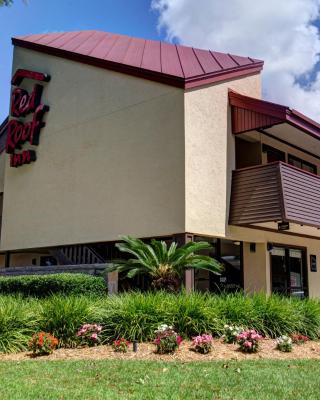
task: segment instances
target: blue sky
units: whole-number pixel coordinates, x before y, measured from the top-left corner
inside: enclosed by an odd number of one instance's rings
[[[126,34],[139,37],[162,40],[167,36],[187,45],[262,59],[265,61],[262,77],[264,99],[290,106],[320,122],[320,0],[269,0],[264,2],[255,0],[201,0],[201,8],[197,0],[152,0],[154,7],[158,7],[158,14],[151,10],[151,0],[27,0],[27,5],[21,0],[14,0],[13,7],[0,7],[0,122],[8,113],[12,55],[11,37],[17,35],[63,31],[94,29]],[[158,32],[157,27],[159,21],[162,25],[162,32]]]
[[[163,39],[157,29],[157,15],[150,7],[150,0],[28,0],[27,5],[21,0],[14,0],[14,4],[10,7],[0,7],[0,49],[1,53],[0,74],[0,123],[8,114],[12,56],[11,36],[58,31],[66,31],[94,29],[124,34],[151,39]]]

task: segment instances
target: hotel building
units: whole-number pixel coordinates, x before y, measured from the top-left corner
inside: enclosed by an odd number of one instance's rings
[[[0,264],[2,268],[51,263],[64,264],[104,263],[115,256],[114,244],[122,234],[146,239],[154,237],[181,243],[206,239],[213,244],[211,255],[223,262],[225,269],[221,276],[191,271],[186,272],[186,287],[198,290],[236,290],[242,287],[246,292],[263,291],[315,297],[320,295],[320,164],[320,125],[297,111],[261,99],[261,81],[262,61],[251,58],[96,31],[75,32],[32,35],[12,38],[14,53],[13,57],[11,98],[9,116],[0,127],[0,195],[1,217]]]

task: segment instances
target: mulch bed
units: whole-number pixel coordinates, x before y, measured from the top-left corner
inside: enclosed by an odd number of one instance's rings
[[[181,361],[185,362],[198,361],[223,360],[267,359],[277,359],[281,360],[290,359],[320,359],[320,342],[316,341],[310,341],[303,345],[294,345],[292,353],[285,353],[281,352],[275,348],[276,344],[274,339],[263,339],[260,343],[260,349],[258,353],[252,354],[246,354],[239,351],[237,345],[223,343],[221,339],[214,339],[212,352],[206,355],[199,354],[191,350],[191,341],[184,341],[181,345],[179,351],[172,355],[159,355],[154,353],[156,347],[151,343],[138,343],[138,353],[133,353],[131,344],[127,353],[117,353],[113,351],[112,347],[106,345],[87,348],[67,349],[57,349],[53,354],[46,356],[32,358],[30,352],[25,352],[10,354],[0,354],[0,361],[15,361],[34,360],[38,361],[55,360],[96,360],[111,359],[134,360],[144,360]]]

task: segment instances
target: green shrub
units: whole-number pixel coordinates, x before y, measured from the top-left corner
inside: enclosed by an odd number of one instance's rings
[[[15,352],[27,349],[28,343],[32,335],[38,328],[41,311],[41,305],[34,300],[25,300],[20,297],[6,296],[0,296],[0,352],[8,353]]]
[[[296,300],[295,303],[295,310],[299,310],[300,320],[300,324],[298,329],[295,329],[295,331],[305,335],[312,339],[320,338],[320,302],[313,299],[307,299],[302,301]],[[294,332],[293,328],[290,333]]]
[[[192,337],[204,333],[220,334],[223,330],[225,324],[225,320],[224,316],[219,315],[219,311],[216,306],[216,297],[209,294],[204,294],[197,292],[190,294],[186,293],[182,293],[178,296],[176,296],[170,309],[172,324],[177,332],[185,337]]]
[[[106,293],[106,286],[103,278],[80,273],[76,274],[68,273],[59,273],[61,274],[41,275],[28,275],[13,277],[0,277],[0,294],[18,294],[24,296],[30,296],[42,298],[53,294],[76,295],[86,294],[95,295],[102,295]]]
[[[154,338],[154,332],[160,324],[173,325],[174,329],[181,335],[188,338],[204,333],[210,333],[219,337],[223,332],[225,324],[235,325],[250,329],[254,329],[263,335],[275,338],[285,334],[290,334],[294,332],[300,332],[312,338],[320,338],[320,303],[317,299],[301,300],[274,295],[269,297],[264,294],[244,295],[240,293],[215,295],[195,292],[191,294],[183,293],[176,295],[163,292],[149,293],[132,292],[104,298],[97,304],[98,314],[97,319],[104,327],[104,340],[109,341],[122,337],[130,340],[149,341]]]
[[[43,300],[41,318],[41,330],[52,334],[59,339],[59,347],[76,347],[79,343],[79,339],[76,335],[80,327],[85,323],[94,323],[96,314],[95,299],[90,297],[82,296],[67,296],[55,295],[45,300]]]
[[[273,295],[269,297],[263,294],[250,295],[236,294],[225,294],[219,295],[200,293],[181,293],[177,295],[159,291],[154,293],[133,292],[110,296],[56,295],[43,299],[15,297],[11,296],[0,296],[0,352],[16,351],[26,348],[27,343],[32,334],[41,330],[52,334],[59,339],[59,347],[73,347],[80,343],[76,334],[82,324],[102,324],[101,338],[103,343],[109,342],[122,337],[128,340],[149,341],[155,339],[155,330],[162,324],[172,325],[176,332],[187,339],[204,333],[221,336],[225,324],[241,326],[248,329],[254,329],[260,333],[274,338],[283,335],[302,334],[314,339],[320,339],[320,301],[316,299],[301,300]]]
[[[148,341],[153,340],[155,331],[161,323],[167,323],[171,324],[174,320],[171,311],[175,296],[162,292],[149,293],[131,292],[122,294],[115,296],[110,296],[100,300],[99,304],[97,304],[98,314],[98,321],[104,328],[102,333],[105,341],[111,342],[113,339],[117,339],[122,337],[129,340]]]

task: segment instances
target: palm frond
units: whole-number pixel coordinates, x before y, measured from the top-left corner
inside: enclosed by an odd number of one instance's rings
[[[199,254],[199,252],[213,248],[208,242],[189,242],[180,247],[174,242],[168,247],[166,242],[152,239],[150,244],[146,243],[139,239],[128,236],[121,237],[122,242],[116,244],[116,247],[122,252],[130,255],[131,259],[118,261],[108,266],[106,272],[118,271],[119,272],[127,272],[127,277],[131,278],[139,274],[147,274],[151,276],[154,281],[160,277],[162,282],[167,282],[182,275],[183,271],[188,268],[204,269],[216,274],[222,269],[221,264],[216,260],[211,257],[205,255]]]

